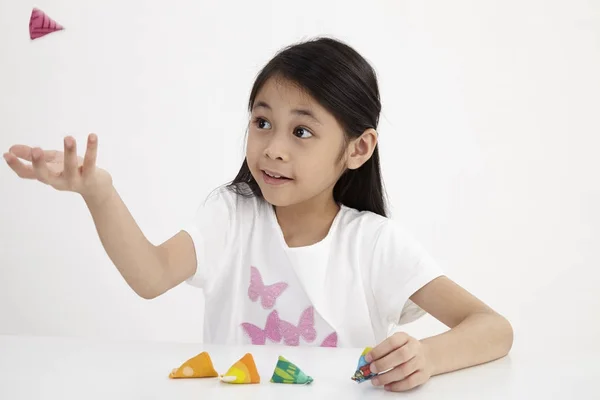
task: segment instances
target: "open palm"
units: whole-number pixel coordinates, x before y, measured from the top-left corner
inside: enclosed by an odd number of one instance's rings
[[[58,190],[78,192],[83,195],[94,195],[95,192],[112,184],[112,180],[108,172],[97,167],[96,161],[98,142],[96,135],[90,134],[88,138],[86,151],[84,157],[77,157],[75,138],[69,137],[64,139],[64,151],[52,150],[43,150],[37,147],[33,148],[26,145],[15,145],[10,148],[9,152],[4,154],[4,158],[16,174],[23,179],[33,179],[49,185]],[[28,161],[32,164],[27,164],[22,161]]]
[[[50,174],[52,174],[58,177],[62,176],[64,172],[64,164],[65,154],[63,151],[53,150],[44,150],[43,153],[45,162]],[[32,161],[30,155],[33,149],[25,145],[16,145],[11,147],[10,152],[20,158],[28,161]],[[77,166],[80,170],[83,165],[83,157],[77,156]],[[31,178],[36,178],[33,169],[26,168],[27,170],[32,172]]]

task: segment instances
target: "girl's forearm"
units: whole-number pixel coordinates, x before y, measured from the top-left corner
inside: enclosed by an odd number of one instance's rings
[[[512,346],[513,340],[513,331],[511,325],[504,317],[492,312],[484,312],[471,315],[454,328],[442,334],[421,340],[424,346],[427,359],[432,369],[431,375],[437,375],[481,364],[501,358],[508,354]]]
[[[84,198],[95,224],[99,237],[104,248],[109,257],[130,287],[139,295],[144,298],[153,298],[159,294],[159,287],[164,280],[165,271],[164,260],[158,248],[149,242],[128,210],[115,188],[111,186],[107,193],[98,198]]]

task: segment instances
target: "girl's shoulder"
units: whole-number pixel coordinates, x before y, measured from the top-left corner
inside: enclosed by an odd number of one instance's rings
[[[256,198],[247,184],[243,183],[233,185],[227,184],[217,187],[208,194],[204,202],[204,205],[209,204],[214,204],[224,202],[233,206],[237,207],[252,206],[258,204],[257,198]]]
[[[369,234],[377,234],[387,229],[392,225],[394,225],[394,221],[389,218],[370,211],[362,211],[342,205],[338,216],[339,219],[338,224],[339,230],[350,231],[360,231],[362,235]]]
[[[252,218],[260,218],[268,213],[263,200],[259,196],[255,196],[247,185],[242,183],[234,186],[230,185],[222,185],[210,192],[202,203],[199,212],[203,214],[208,214],[215,213],[226,214],[231,221],[242,221],[247,222]]]
[[[384,246],[392,245],[396,246],[410,244],[414,244],[415,240],[413,236],[402,221],[381,215],[368,211],[361,211],[342,205],[337,228],[343,235],[361,238],[362,241]]]

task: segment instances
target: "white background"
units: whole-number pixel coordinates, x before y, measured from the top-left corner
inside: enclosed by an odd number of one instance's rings
[[[384,175],[395,218],[402,219],[454,279],[509,318],[516,331],[515,346],[546,352],[574,340],[583,345],[600,336],[600,136],[600,6],[594,1],[368,1],[226,1],[186,0],[131,2],[112,0],[46,0],[35,4],[67,29],[32,42],[27,34],[31,3],[0,0],[0,149],[4,152],[15,142],[61,149],[63,135],[72,134],[81,144],[90,131],[100,137],[99,164],[111,172],[117,188],[146,235],[155,243],[165,240],[186,224],[209,191],[234,177],[242,159],[247,98],[256,73],[280,47],[320,34],[332,35],[351,44],[374,65],[379,75],[384,108],[380,128]],[[55,191],[39,183],[19,180],[5,164],[0,164],[0,333],[195,342],[202,339],[202,292],[184,285],[153,301],[141,300],[130,290],[103,251],[87,209],[78,195]],[[430,335],[442,328],[428,316],[406,329],[417,336]]]

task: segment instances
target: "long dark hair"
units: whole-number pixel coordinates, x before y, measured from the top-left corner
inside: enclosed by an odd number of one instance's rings
[[[258,92],[269,78],[278,76],[298,84],[326,109],[333,114],[344,130],[347,141],[358,137],[370,128],[377,129],[381,107],[380,97],[376,74],[371,66],[361,55],[348,45],[332,38],[317,38],[287,47],[277,53],[259,73],[251,91],[248,106],[250,113]],[[366,210],[386,217],[386,205],[380,167],[378,145],[372,155],[360,168],[353,170],[346,170],[335,185],[333,191],[334,200],[340,204],[362,211]],[[251,172],[245,159],[236,177],[226,186],[240,195],[262,197],[261,191]]]

